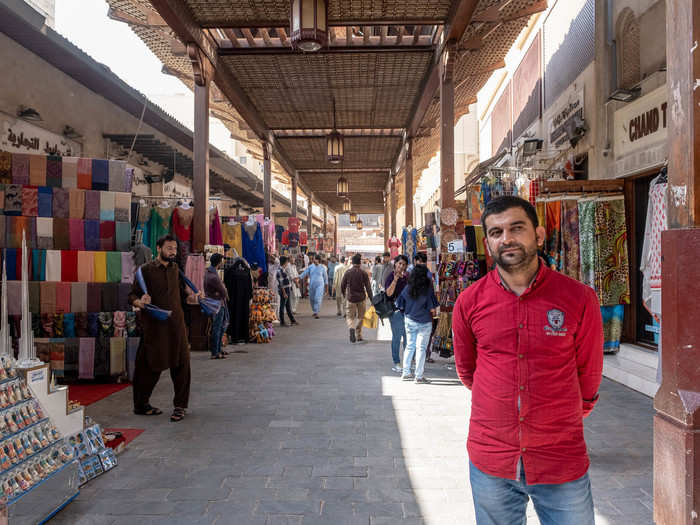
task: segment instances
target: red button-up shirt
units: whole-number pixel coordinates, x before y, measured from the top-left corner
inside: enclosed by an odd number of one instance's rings
[[[603,333],[600,306],[595,292],[591,288],[548,268],[542,261],[538,274],[528,289],[519,297],[504,285],[496,269],[463,292],[457,300],[453,315],[454,350],[457,372],[463,384],[472,391],[471,416],[467,446],[470,459],[478,469],[490,475],[513,480],[520,479],[519,462],[521,458],[528,484],[558,484],[578,479],[586,473],[589,463],[584,437],[583,420],[593,409],[601,380],[603,361]]]

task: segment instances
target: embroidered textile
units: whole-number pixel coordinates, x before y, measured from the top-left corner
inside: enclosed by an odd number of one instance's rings
[[[596,205],[595,200],[579,200],[578,205],[579,227],[580,261],[580,281],[595,290],[596,247],[595,240],[595,211]]]
[[[602,306],[607,306],[630,303],[629,270],[626,223],[624,197],[620,196],[619,198],[597,200],[595,210],[596,258],[595,275],[596,289]]]
[[[580,279],[579,231],[578,208],[578,203],[576,199],[566,199],[562,201],[562,221],[561,225],[562,231],[562,247],[561,254],[562,260],[561,264],[563,273],[572,278],[578,280]]]
[[[57,187],[53,189],[53,214],[54,218],[69,218],[69,191],[66,189]]]
[[[62,187],[62,160],[60,156],[49,156],[46,160],[46,186],[57,188]]]
[[[29,186],[24,186],[22,189],[22,215],[27,216],[36,217],[38,214],[38,188]]]

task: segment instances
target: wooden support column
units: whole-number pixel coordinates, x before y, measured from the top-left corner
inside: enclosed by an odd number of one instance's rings
[[[327,211],[327,208],[324,204],[323,209],[323,223],[322,228],[323,238],[322,236],[323,241],[322,242],[325,249],[326,240],[325,242],[325,240],[328,235]]]
[[[440,139],[441,205],[442,209],[455,207],[454,190],[454,115],[454,65],[456,49],[455,42],[448,42],[441,57],[440,80],[440,114],[441,132]]]
[[[293,175],[291,178],[291,216],[297,218],[297,209],[298,205],[297,200],[297,191],[298,187],[297,176]]]
[[[336,213],[335,217],[334,234],[333,254],[337,254],[339,252],[338,247],[338,223],[339,217]]]
[[[196,44],[188,44],[187,49],[193,68],[195,84],[193,164],[193,189],[195,206],[193,219],[192,246],[193,252],[202,252],[205,245],[209,243],[209,117],[210,84],[214,73],[214,68],[209,60]]]
[[[310,246],[313,229],[313,210],[312,212],[313,204],[313,192],[309,192],[308,196],[307,207],[307,228],[308,246]]]
[[[271,212],[271,151],[271,146],[269,142],[265,141],[263,143],[263,214],[265,218],[272,219]]]
[[[388,251],[388,242],[390,235],[390,218],[389,205],[390,207],[389,199],[385,190],[384,195],[384,244],[384,251]]]
[[[396,175],[392,172],[391,179],[391,190],[390,194],[391,200],[391,236],[394,237],[397,235],[397,208],[396,185]]]
[[[405,203],[405,223],[406,227],[415,224],[414,219],[414,212],[413,199],[414,195],[413,184],[413,159],[412,154],[413,138],[409,137],[407,140],[407,146],[405,165],[405,179],[404,183]]]
[[[696,260],[700,249],[700,91],[695,89],[696,79],[700,77],[700,3],[694,0],[673,0],[666,3],[666,42],[668,61],[667,84],[669,88],[668,113],[668,215],[669,230],[662,234],[662,382],[654,400],[654,519],[657,525],[695,525],[700,522],[700,396],[700,266]]]

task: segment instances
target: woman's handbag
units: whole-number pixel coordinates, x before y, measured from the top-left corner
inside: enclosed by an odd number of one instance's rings
[[[393,314],[396,309],[393,302],[387,295],[384,291],[382,291],[372,297],[371,302],[379,318],[383,320],[389,317]]]

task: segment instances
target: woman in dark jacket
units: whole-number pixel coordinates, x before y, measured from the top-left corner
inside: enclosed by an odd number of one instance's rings
[[[427,347],[432,327],[432,319],[435,314],[438,303],[427,267],[417,264],[410,273],[407,284],[396,301],[396,306],[404,312],[404,319],[407,342],[404,354],[402,380],[408,380],[415,379],[411,372],[411,362],[415,353],[416,360],[415,383],[420,384],[431,383],[424,376],[424,369]]]
[[[397,299],[406,285],[408,278],[406,271],[408,260],[404,255],[399,255],[394,260],[394,269],[388,276],[384,284],[387,297],[393,301]],[[397,309],[389,318],[392,332],[392,340],[391,347],[394,366],[392,370],[398,373],[402,372],[400,351],[401,347],[401,342],[403,339],[404,349],[406,348],[406,337],[404,325],[404,313]]]

